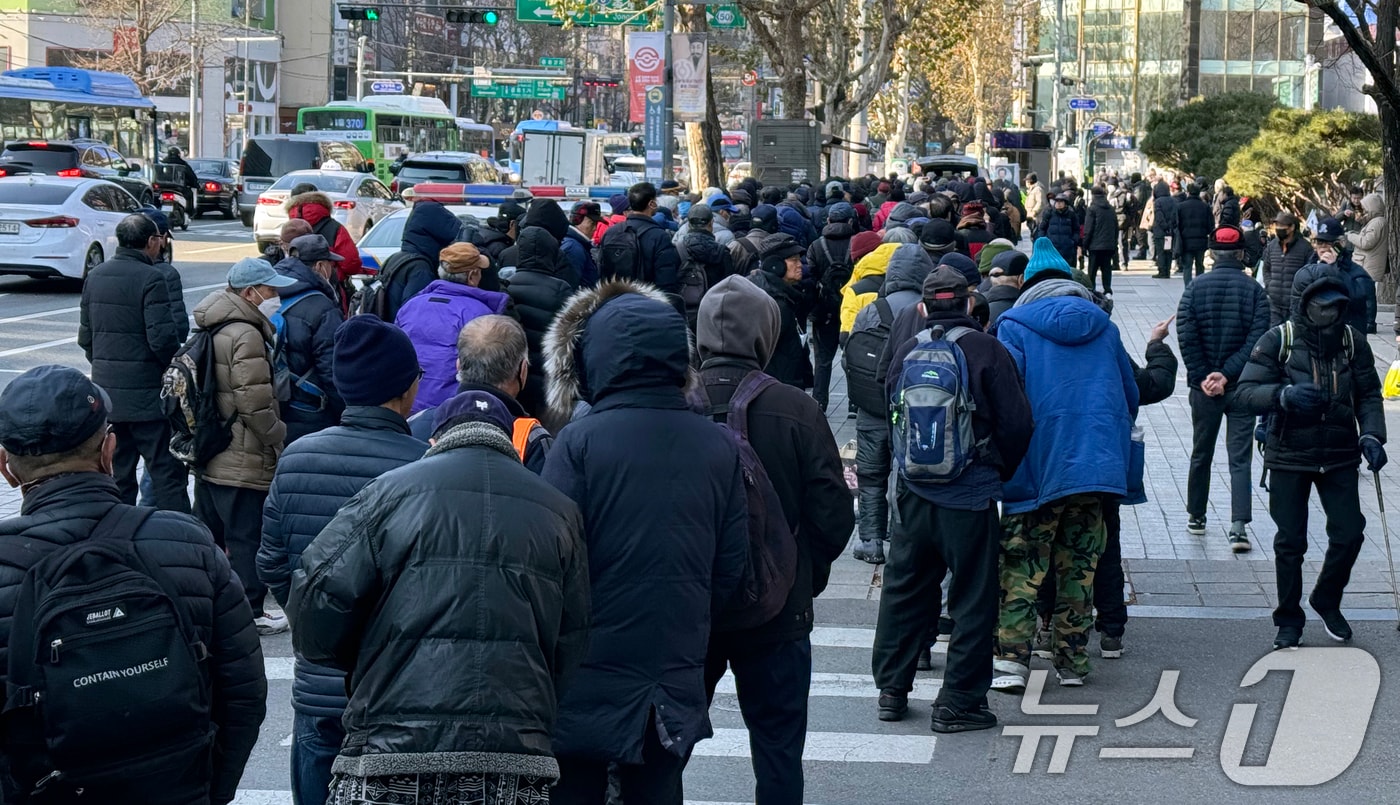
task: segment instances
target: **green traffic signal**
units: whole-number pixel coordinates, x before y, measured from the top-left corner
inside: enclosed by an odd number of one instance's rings
[[[370,20],[379,20],[379,14],[378,9],[374,8],[367,8],[365,11],[365,19]]]
[[[483,22],[488,25],[496,25],[499,21],[499,15],[493,10],[487,10],[483,16]]]

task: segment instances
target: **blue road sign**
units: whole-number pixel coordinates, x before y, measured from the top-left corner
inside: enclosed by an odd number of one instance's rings
[[[405,86],[403,82],[395,80],[378,80],[371,83],[371,91],[375,93],[394,94],[400,94],[404,92]]]
[[[1102,122],[1096,123],[1091,127],[1092,134],[1101,135],[1111,133],[1114,129],[1114,125],[1107,123]]]
[[[658,184],[664,176],[663,156],[664,139],[667,134],[664,125],[664,96],[662,88],[654,86],[646,89],[644,133],[645,151],[645,168],[647,180]]]
[[[1098,109],[1098,100],[1092,97],[1080,96],[1068,98],[1068,108],[1073,111],[1094,111]]]

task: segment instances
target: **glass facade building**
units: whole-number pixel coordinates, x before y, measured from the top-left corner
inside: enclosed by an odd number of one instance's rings
[[[1286,106],[1303,107],[1307,57],[1321,43],[1324,21],[1321,14],[1291,0],[1058,0],[1062,10],[1060,38],[1061,104],[1068,95],[1082,94],[1097,98],[1099,106],[1091,118],[1112,123],[1120,132],[1141,133],[1152,110],[1170,107],[1190,98],[1242,90],[1271,94]],[[1036,67],[1036,125],[1048,126],[1055,70],[1053,62]],[[1055,52],[1057,0],[1043,0],[1041,9],[1039,54]],[[1074,130],[1074,115],[1064,117],[1066,129]]]

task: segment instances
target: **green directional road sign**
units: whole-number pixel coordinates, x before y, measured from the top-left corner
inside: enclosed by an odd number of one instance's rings
[[[739,7],[735,5],[720,5],[706,8],[706,17],[710,28],[718,30],[729,29],[741,29],[747,27],[746,21],[741,12]]]
[[[551,69],[565,69],[566,65],[566,59],[561,57],[541,57],[538,62],[542,68]]]
[[[631,6],[631,0],[594,0],[592,12],[574,16],[574,23],[578,25],[593,26],[633,24],[642,25],[646,20],[646,14],[639,12]],[[516,16],[518,21],[528,23],[562,24],[554,9],[550,8],[544,0],[516,0]]]
[[[569,81],[557,79],[498,79],[476,79],[472,81],[470,91],[471,96],[480,98],[565,100]]]

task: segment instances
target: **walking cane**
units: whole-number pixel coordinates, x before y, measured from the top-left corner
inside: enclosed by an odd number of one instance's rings
[[[1400,630],[1400,588],[1396,588],[1396,579],[1387,521],[1378,470],[1373,473],[1386,551],[1392,586],[1392,592],[1395,598],[1397,613],[1397,630]]]

